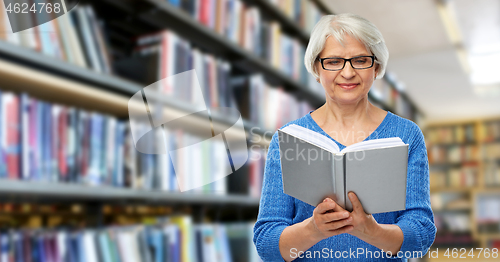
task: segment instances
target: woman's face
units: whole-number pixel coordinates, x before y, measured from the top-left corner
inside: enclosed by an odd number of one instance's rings
[[[330,99],[339,104],[354,104],[367,97],[368,92],[373,83],[378,66],[375,62],[373,67],[366,69],[353,69],[349,62],[346,62],[344,68],[338,71],[327,71],[322,68],[320,61],[316,61],[316,66],[320,77],[320,81],[326,92],[327,100]],[[362,43],[351,37],[345,34],[344,39],[344,47],[331,36],[326,39],[325,47],[319,55],[319,58],[335,57],[344,58],[350,58],[360,56],[370,56],[373,54],[368,51]]]

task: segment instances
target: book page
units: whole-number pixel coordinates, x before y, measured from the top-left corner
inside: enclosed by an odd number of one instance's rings
[[[396,146],[400,145],[404,145],[404,142],[398,137],[393,137],[389,138],[386,138],[364,141],[348,146],[341,151],[341,153],[356,151],[363,150],[380,148]]]
[[[315,145],[326,149],[334,153],[338,153],[340,150],[337,144],[333,141],[327,137],[321,134],[298,125],[292,124],[280,130],[293,136]]]

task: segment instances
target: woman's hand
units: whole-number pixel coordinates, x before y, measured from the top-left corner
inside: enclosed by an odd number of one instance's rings
[[[350,232],[353,230],[352,221],[353,223],[353,218],[349,216],[349,212],[340,207],[336,202],[329,198],[327,198],[314,209],[313,214],[309,221],[309,227],[312,231],[313,237],[318,241],[325,239],[332,236]]]
[[[390,252],[390,255],[396,255],[399,250],[400,250],[404,237],[402,230],[396,225],[379,224],[371,215],[366,214],[360,202],[355,193],[349,191],[348,196],[353,206],[353,210],[350,214],[350,218],[353,218],[351,225],[353,226],[353,230],[348,233],[374,246],[379,248],[385,252]]]
[[[379,225],[372,215],[366,214],[364,210],[362,205],[354,192],[349,192],[348,195],[353,207],[353,211],[350,214],[350,218],[352,218],[352,222],[353,230],[348,233],[363,240],[375,237],[377,233],[376,233],[379,228]]]

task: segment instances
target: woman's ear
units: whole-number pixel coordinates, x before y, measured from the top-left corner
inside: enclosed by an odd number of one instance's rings
[[[379,73],[380,68],[380,64],[376,63],[375,68],[375,75],[374,79],[376,79]]]

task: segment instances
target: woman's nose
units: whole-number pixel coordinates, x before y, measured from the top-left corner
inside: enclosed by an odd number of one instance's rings
[[[341,76],[347,79],[353,78],[356,73],[355,70],[352,66],[350,61],[346,61],[344,67],[341,71]]]

